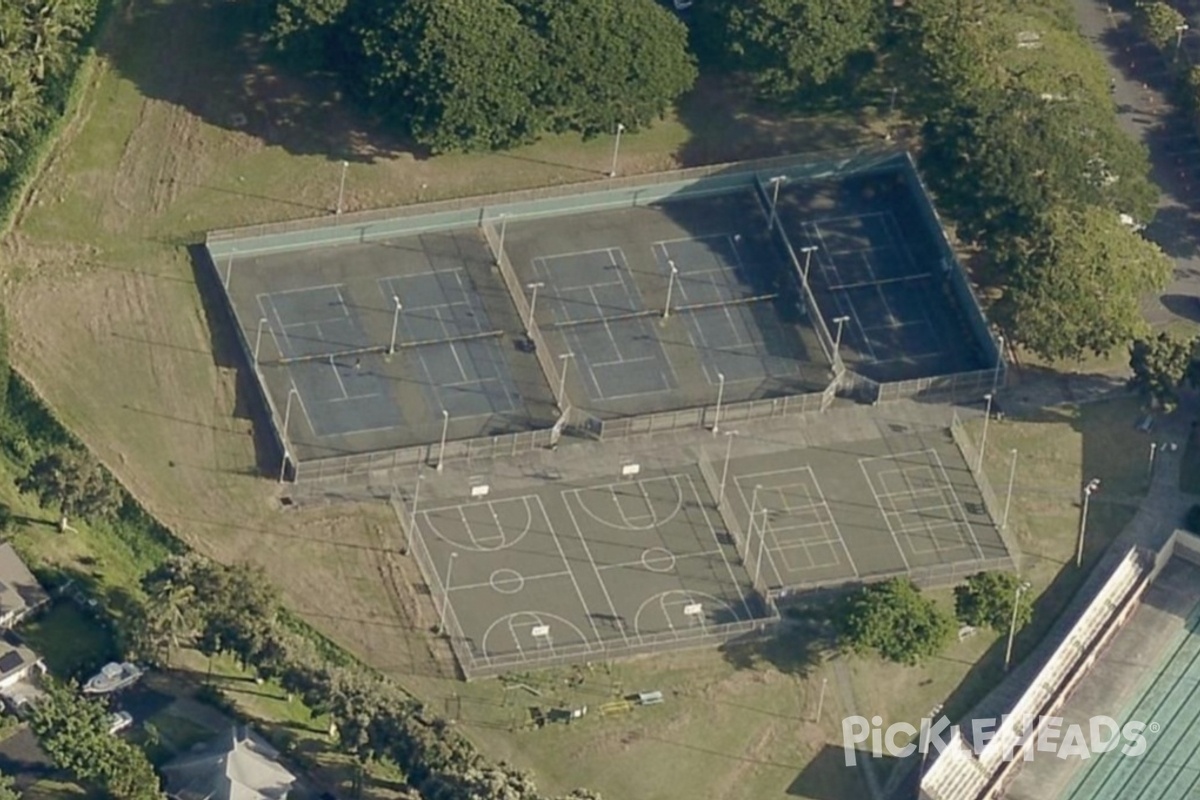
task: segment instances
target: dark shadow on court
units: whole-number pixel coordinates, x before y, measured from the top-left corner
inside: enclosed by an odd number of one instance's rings
[[[271,474],[278,470],[282,455],[277,441],[271,430],[271,415],[263,400],[244,350],[237,339],[237,329],[224,293],[218,282],[218,272],[212,262],[205,246],[197,244],[186,247],[210,337],[211,350],[216,368],[235,372],[235,394],[234,417],[250,421],[255,451],[255,465],[259,475]]]

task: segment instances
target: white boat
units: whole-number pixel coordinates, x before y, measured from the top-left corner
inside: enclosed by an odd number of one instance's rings
[[[83,692],[87,694],[106,694],[124,689],[136,683],[144,674],[145,670],[130,662],[117,663],[111,662],[103,667],[98,673],[90,678],[83,687]]]

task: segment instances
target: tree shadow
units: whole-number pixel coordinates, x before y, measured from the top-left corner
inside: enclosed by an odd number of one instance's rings
[[[123,3],[110,22],[116,31],[97,42],[97,48],[123,77],[131,81],[145,97],[183,108],[205,122],[222,129],[238,132],[296,155],[323,155],[333,159],[368,163],[406,152],[424,158],[407,143],[382,131],[380,124],[346,100],[334,75],[314,72],[300,73],[271,64],[271,50],[256,32],[261,29],[261,11],[256,4],[225,0],[183,0],[169,3]]]
[[[744,79],[734,76],[704,74],[700,77],[694,88],[681,99],[677,107],[677,115],[691,135],[676,153],[677,162],[686,167],[782,155],[798,152],[852,147],[858,144],[880,144],[880,139],[871,137],[866,131],[863,119],[856,120],[848,116],[814,116],[810,113],[790,113],[754,100],[753,92]]]

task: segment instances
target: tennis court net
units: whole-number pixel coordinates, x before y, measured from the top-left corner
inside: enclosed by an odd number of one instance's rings
[[[596,323],[614,323],[637,319],[663,316],[663,309],[642,309],[609,316],[567,320],[546,324],[542,327],[549,329],[571,328]],[[777,293],[728,300],[675,306],[669,310],[672,315],[724,308],[737,307],[774,301],[780,297]]]
[[[326,353],[311,354],[282,358],[275,362],[282,365],[288,365],[300,363],[326,361],[335,362],[343,359],[360,357],[373,354],[388,354],[389,345],[374,345],[365,347]],[[494,330],[446,338],[396,342],[395,351],[439,345],[449,345],[480,340],[499,338],[505,335],[504,330]]]

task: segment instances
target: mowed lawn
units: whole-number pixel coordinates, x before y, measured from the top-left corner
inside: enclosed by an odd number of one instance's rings
[[[274,455],[257,451],[230,336],[197,282],[188,250],[211,228],[327,213],[335,202],[341,159],[350,160],[345,206],[355,209],[575,181],[602,180],[612,155],[612,138],[555,137],[508,153],[422,158],[374,131],[327,87],[305,87],[253,64],[222,15],[237,14],[235,3],[200,4],[178,1],[132,5],[112,18],[93,83],[15,231],[2,248],[13,361],[57,412],[149,509],[195,547],[224,561],[247,559],[263,564],[292,607],[326,634],[438,706],[461,704],[461,727],[490,755],[533,769],[547,792],[589,785],[614,798],[748,798],[862,795],[862,783],[829,756],[848,705],[831,687],[820,724],[810,721],[828,667],[801,669],[803,642],[783,641],[764,654],[702,652],[635,661],[615,667],[616,679],[590,677],[568,694],[565,670],[529,679],[541,696],[493,681],[464,685],[451,680],[443,646],[427,633],[435,620],[414,565],[393,551],[391,510],[381,504],[280,512],[276,484],[262,472]],[[648,131],[622,138],[620,169],[625,173],[848,145],[868,132],[848,118],[780,118],[741,105],[727,87],[707,83],[678,110]],[[1033,548],[1045,546],[1045,576],[1068,559],[1071,505],[1091,436],[1065,411],[1063,418],[994,428],[994,442],[1023,430],[1031,442],[1057,442],[1059,449],[1030,450],[1030,472],[1022,471],[1013,515]],[[928,669],[902,671],[859,661],[853,666],[856,706],[891,718],[912,717],[959,684],[987,643],[976,638]],[[560,701],[589,704],[587,720],[573,727],[514,732],[529,705]],[[597,709],[614,693],[660,688],[669,698],[662,706],[603,718]],[[1097,525],[1119,526],[1123,507],[1097,507]],[[914,692],[898,705],[900,685]]]

